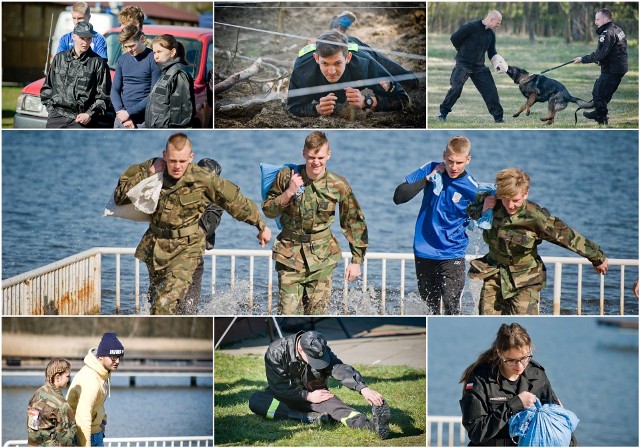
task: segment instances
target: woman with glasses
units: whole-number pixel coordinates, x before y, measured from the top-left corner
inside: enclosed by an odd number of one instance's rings
[[[462,421],[470,440],[469,446],[516,446],[518,442],[510,437],[508,421],[510,417],[527,408],[534,406],[537,398],[543,404],[561,404],[553,390],[543,367],[532,359],[532,341],[525,328],[516,323],[501,325],[490,348],[481,354],[463,373],[460,382],[464,385],[460,402],[462,413]],[[572,434],[572,446],[576,443]]]

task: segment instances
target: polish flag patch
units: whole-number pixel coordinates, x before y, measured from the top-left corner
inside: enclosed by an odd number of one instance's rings
[[[465,389],[465,390],[469,390],[473,389],[474,384],[472,383],[467,383]]]

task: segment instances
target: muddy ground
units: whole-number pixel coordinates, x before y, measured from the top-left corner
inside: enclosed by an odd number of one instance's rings
[[[426,38],[425,3],[366,3],[362,2],[342,3],[280,3],[229,4],[215,3],[214,21],[302,37],[284,36],[214,24],[215,57],[214,68],[216,83],[237,72],[249,67],[256,58],[261,57],[277,67],[286,69],[287,75],[283,77],[277,98],[264,104],[239,113],[215,112],[214,127],[219,128],[426,128],[426,85],[424,76],[427,61],[394,55],[387,55],[405,67],[421,76],[419,89],[409,93],[412,106],[400,112],[351,111],[340,116],[318,117],[297,117],[286,111],[286,92],[288,81],[297,52],[307,44],[307,38],[314,38],[328,30],[332,18],[347,9],[358,17],[347,32],[374,48],[419,55],[426,55]],[[275,70],[265,66],[248,82],[243,82],[215,97],[216,108],[231,104],[240,104],[266,97],[274,89],[271,85],[260,81],[276,78]]]

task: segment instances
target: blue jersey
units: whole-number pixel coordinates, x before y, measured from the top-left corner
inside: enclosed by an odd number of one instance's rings
[[[434,194],[434,183],[428,181],[424,190],[422,204],[416,223],[414,237],[414,254],[419,257],[428,259],[441,260],[460,258],[465,256],[468,243],[466,232],[470,219],[466,212],[468,204],[474,201],[479,186],[477,181],[466,171],[453,180],[445,171],[441,176],[442,182],[442,190],[438,195]],[[421,168],[425,176],[432,172],[439,162],[430,162]],[[416,177],[409,175],[408,180]]]
[[[101,34],[96,32],[96,33],[92,40],[91,47],[95,53],[107,61],[107,51],[106,40]],[[56,54],[65,51],[69,50],[74,47],[74,43],[72,37],[72,32],[62,35],[61,36]]]

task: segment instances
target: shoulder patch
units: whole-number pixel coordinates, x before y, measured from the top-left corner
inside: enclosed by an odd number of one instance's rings
[[[356,52],[359,51],[359,47],[358,44],[354,43],[348,43],[348,47],[347,45],[348,51]]]
[[[604,42],[605,38],[605,35],[601,35],[599,39],[599,41],[600,43]]]
[[[301,57],[307,54],[316,50],[316,44],[314,43],[312,43],[307,45],[300,50],[298,54],[298,57]]]
[[[473,389],[474,383],[472,382],[470,382],[466,384],[465,389],[465,390],[469,390]]]

